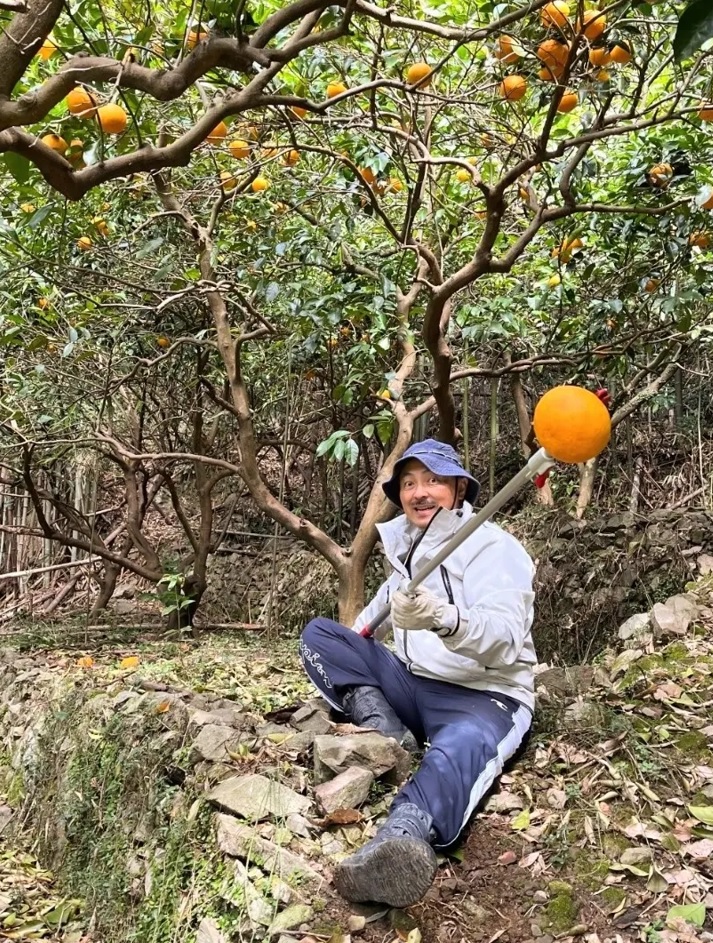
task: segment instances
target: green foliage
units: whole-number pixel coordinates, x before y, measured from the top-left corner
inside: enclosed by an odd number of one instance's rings
[[[680,16],[673,44],[675,57],[679,61],[687,58],[699,49],[706,42],[713,37],[713,12],[707,0],[689,0],[688,4]]]

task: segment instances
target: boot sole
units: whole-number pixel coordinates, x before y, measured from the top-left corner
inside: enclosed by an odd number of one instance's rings
[[[347,900],[355,902],[374,902],[385,903],[398,908],[406,907],[419,901],[430,887],[437,871],[437,857],[432,848],[424,842],[411,838],[389,838],[371,849],[339,863],[334,874],[334,883],[340,895]]]

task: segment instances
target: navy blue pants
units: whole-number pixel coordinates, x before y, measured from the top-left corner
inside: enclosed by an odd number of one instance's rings
[[[388,649],[378,641],[365,638],[336,622],[325,618],[317,618],[308,624],[302,635],[300,653],[306,672],[326,700],[337,709],[341,709],[341,695],[348,686],[369,685],[380,688],[400,719],[422,743],[430,743],[419,769],[394,798],[394,806],[402,802],[413,803],[432,815],[437,847],[446,847],[456,840],[476,807],[502,771],[504,764],[517,750],[531,726],[532,716],[528,708],[501,694],[474,690],[458,685],[416,676]]]

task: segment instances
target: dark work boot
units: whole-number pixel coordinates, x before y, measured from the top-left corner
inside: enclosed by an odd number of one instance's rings
[[[372,728],[388,737],[392,737],[405,749],[413,753],[418,752],[419,748],[415,737],[400,720],[379,687],[369,686],[355,686],[346,689],[342,697],[344,711],[353,723],[358,726]]]
[[[334,871],[334,883],[341,896],[352,902],[382,902],[398,908],[409,906],[421,899],[431,885],[437,870],[437,857],[431,845],[434,836],[431,830],[432,817],[412,803],[401,803],[392,812],[373,838],[354,854],[339,863]]]

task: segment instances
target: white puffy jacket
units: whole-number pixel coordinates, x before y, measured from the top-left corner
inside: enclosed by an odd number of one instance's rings
[[[531,634],[534,597],[532,583],[534,567],[529,555],[515,538],[493,523],[486,522],[471,535],[420,585],[458,607],[460,618],[455,634],[443,637],[432,631],[394,631],[396,653],[413,674],[457,684],[471,688],[502,693],[534,709],[534,667],[537,661]],[[404,515],[378,526],[386,557],[393,570],[370,604],[361,611],[352,628],[358,632],[384,607],[403,580],[413,576],[473,514],[472,506],[466,503],[460,511],[442,509],[435,514],[425,531],[410,524]],[[376,633],[380,638],[392,626],[388,619]]]

